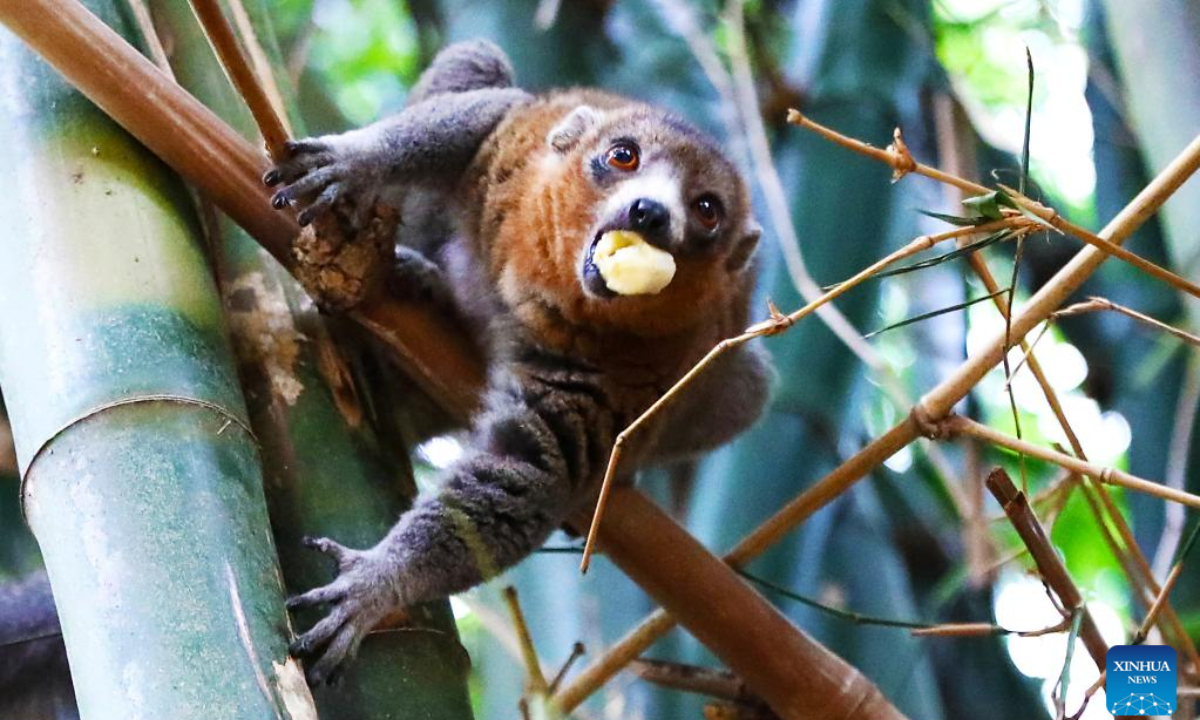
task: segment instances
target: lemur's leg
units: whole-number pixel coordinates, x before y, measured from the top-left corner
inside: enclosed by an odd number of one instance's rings
[[[304,225],[330,208],[343,196],[349,196],[359,203],[373,204],[376,194],[387,186],[406,183],[448,181],[461,175],[482,143],[511,109],[528,101],[531,97],[522,90],[511,88],[485,88],[460,93],[437,95],[364,128],[344,133],[288,142],[290,157],[267,172],[263,181],[270,186],[283,185],[272,198],[273,205],[279,209],[291,204],[301,208],[298,220]]]
[[[720,357],[696,379],[675,404],[669,406],[657,426],[660,430],[650,455],[653,461],[668,461],[688,458],[722,445],[743,431],[758,418],[767,402],[774,374],[765,352],[758,345],[742,345]]]
[[[508,88],[514,86],[514,73],[508,58],[500,48],[485,40],[478,39],[453,44],[439,52],[430,65],[422,74],[408,95],[407,104],[412,106],[434,96],[449,93],[459,93],[486,88]]]
[[[376,547],[365,551],[350,550],[328,539],[310,540],[310,545],[336,558],[339,575],[333,582],[288,601],[291,608],[330,604],[330,614],[293,643],[293,653],[317,660],[309,666],[309,679],[314,685],[329,677],[345,659],[352,657],[363,637],[386,616],[407,606],[464,591],[516,563],[539,546],[571,510],[581,484],[599,472],[608,457],[616,424],[609,399],[597,376],[552,360],[517,374],[522,380],[494,381],[487,397],[488,408],[475,427],[471,453],[444,472],[444,483],[439,494],[419,500]]]

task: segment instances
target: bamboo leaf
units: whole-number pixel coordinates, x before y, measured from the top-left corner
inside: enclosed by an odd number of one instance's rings
[[[917,212],[926,216],[946,222],[959,227],[969,227],[983,224],[990,221],[988,218],[981,216],[959,216],[918,209]]]
[[[865,339],[872,338],[885,332],[946,314],[958,311],[1007,293],[1008,289],[1003,289],[996,292],[973,299],[966,302],[909,318],[864,335]]]
[[[1028,183],[1030,154],[1030,147],[1032,112],[1035,74],[1031,52],[1027,45],[1026,54],[1028,73],[1028,88],[1021,162],[1021,172],[1018,189],[1021,194],[1025,194]]]
[[[973,197],[963,200],[962,205],[979,213],[987,221],[1004,219],[1001,210],[1001,206],[1010,206],[1011,200],[1002,191],[996,190],[983,195]]]
[[[1012,234],[1011,230],[1005,229],[991,234],[981,239],[934,257],[897,268],[886,270],[876,274],[876,278],[888,277],[900,275],[942,264],[946,262],[970,255],[989,246],[1004,240]]]

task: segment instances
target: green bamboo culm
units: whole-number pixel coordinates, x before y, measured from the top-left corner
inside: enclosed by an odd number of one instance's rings
[[[252,424],[261,442],[268,503],[284,576],[289,592],[297,593],[329,582],[334,571],[327,557],[301,546],[303,535],[330,536],[351,547],[368,548],[385,535],[416,491],[402,438],[388,438],[398,452],[383,453],[325,321],[284,269],[230,219],[219,215],[211,227],[221,289]],[[375,720],[431,717],[446,720],[468,720],[472,717],[467,687],[468,658],[459,641],[447,600],[414,608],[404,631],[372,634],[337,684],[313,690],[321,717],[343,720]],[[186,0],[158,0],[151,5],[158,28],[172,38],[172,69],[179,83],[253,143],[262,144],[250,114],[223,72]],[[242,0],[255,38],[272,60],[278,60],[266,3]],[[308,611],[297,617],[304,628],[321,618],[322,613]],[[292,112],[292,123],[298,127],[303,121]],[[277,65],[275,78],[286,77]]]
[[[313,720],[317,716],[297,665],[286,658],[287,626],[282,587],[267,519],[259,458],[223,328],[221,308],[186,195],[176,177],[9,34],[0,28],[0,209],[6,221],[0,240],[0,377],[12,422],[20,464],[24,513],[43,552],[58,604],[82,719],[93,720],[140,718]],[[110,1],[94,0],[86,4],[121,33],[126,29]]]

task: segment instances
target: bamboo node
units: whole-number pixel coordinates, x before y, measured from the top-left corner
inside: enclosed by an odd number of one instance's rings
[[[923,400],[915,404],[910,412],[910,417],[918,431],[922,436],[931,440],[939,440],[948,438],[951,433],[951,429],[946,421],[947,417],[935,417]]]
[[[898,126],[894,131],[894,140],[886,149],[893,170],[892,181],[897,182],[909,173],[917,170],[917,165],[903,139],[901,130]]]

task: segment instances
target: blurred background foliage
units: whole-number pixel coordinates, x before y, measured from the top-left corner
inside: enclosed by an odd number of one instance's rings
[[[668,106],[723,140],[754,183],[764,235],[756,316],[764,316],[768,297],[786,311],[802,303],[778,243],[788,223],[797,235],[805,271],[820,285],[832,284],[918,235],[946,229],[917,209],[961,214],[956,198],[923,177],[892,184],[887,169],[782,123],[789,105],[847,134],[884,146],[899,125],[918,160],[949,163],[947,137],[958,137],[959,171],[1015,185],[1026,108],[1026,47],[1036,64],[1031,141],[1031,191],[1086,227],[1109,220],[1177,149],[1161,150],[1163,134],[1187,138],[1200,131],[1200,113],[1130,105],[1184,83],[1183,101],[1200,95],[1198,54],[1150,42],[1160,23],[1185,24],[1162,37],[1200,37],[1200,5],[1168,0],[1142,24],[1106,19],[1105,10],[1125,0],[757,0],[745,3],[746,37],[762,121],[787,198],[786,216],[763,202],[763,169],[750,161],[746,136],[683,37],[689,31],[711,43],[725,63],[736,48],[726,6],[707,0],[273,0],[269,8],[305,121],[314,133],[342,130],[397,110],[423,67],[447,42],[486,36],[509,52],[524,87],[596,85]],[[934,622],[981,621],[1030,630],[1058,620],[993,504],[963,505],[991,464],[1022,471],[1015,457],[975,447],[943,444],[935,456],[923,444],[908,448],[749,567],[751,574],[832,606],[878,616]],[[780,374],[770,411],[745,437],[693,465],[646,472],[641,482],[710,547],[719,552],[902,415],[910,403],[1004,324],[992,303],[881,334],[870,341],[869,366],[815,317],[767,343]],[[1196,351],[1114,314],[1094,314],[1055,323],[1037,350],[1091,459],[1199,491],[1200,452],[1190,440],[1200,393]],[[854,624],[777,596],[773,597],[795,621],[866,673],[913,718],[1049,716],[1048,694],[1062,667],[1066,638],[913,639],[905,630]],[[633,584],[601,560],[585,578],[577,574],[576,540],[556,536],[551,547],[493,583],[453,602],[462,634],[474,660],[473,699],[479,719],[512,718],[525,681],[497,587],[515,583],[546,666],[556,668],[579,640],[595,655],[654,607]],[[1140,618],[1124,576],[1077,492],[1065,503],[1038,507],[1109,642],[1126,641]],[[861,333],[987,294],[963,262],[871,283],[837,305]],[[1097,294],[1195,332],[1194,312],[1172,291],[1123,264],[1109,261],[1079,295]],[[579,718],[700,718],[700,699],[649,687],[624,673],[578,712]],[[1147,224],[1127,247],[1195,278],[1198,228],[1178,211]],[[1161,579],[1185,518],[1154,499],[1114,494]],[[0,571],[16,576],[37,564],[15,507],[15,473],[0,440]],[[1017,293],[1018,303],[1073,255],[1079,244],[1071,238],[1035,236],[1027,240]],[[1013,383],[1023,437],[1041,444],[1066,442],[1032,377],[1023,369]],[[982,382],[960,410],[1009,433],[1014,427],[1001,369]],[[419,480],[426,483],[460,451],[453,435],[427,441],[416,450]],[[1173,597],[1193,636],[1200,636],[1200,572],[1188,574]],[[678,630],[651,650],[652,657],[706,664],[714,660]],[[1023,467],[1034,493],[1060,478],[1055,468],[1028,460]],[[1003,281],[1012,271],[1012,247],[1003,244],[985,251],[993,273]],[[1083,652],[1076,654],[1071,707],[1096,674]],[[1108,717],[1098,700],[1084,717]],[[1156,66],[1128,50],[1161,55]],[[1197,194],[1194,180],[1172,206]],[[1146,67],[1175,67],[1170,74],[1141,72]]]

